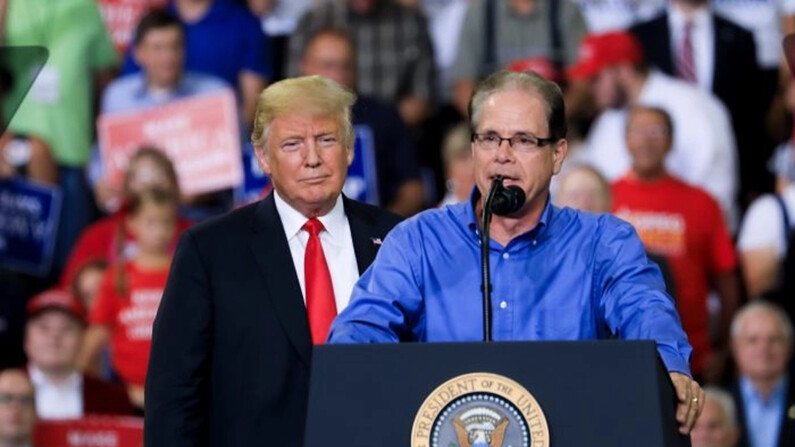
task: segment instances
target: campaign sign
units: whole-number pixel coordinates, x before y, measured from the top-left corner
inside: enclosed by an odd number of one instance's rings
[[[120,185],[124,172],[133,153],[142,146],[162,148],[173,162],[178,175],[181,191],[189,196],[237,186],[243,179],[240,155],[241,148],[235,99],[232,90],[224,89],[217,92],[179,100],[155,107],[133,112],[102,115],[98,120],[98,136],[104,169],[113,184]]]
[[[104,22],[119,55],[124,55],[127,48],[134,36],[136,26],[143,15],[151,8],[164,7],[168,3],[164,0],[97,0]]]
[[[354,158],[352,163],[348,170],[347,179],[343,187],[343,191],[347,197],[375,205],[379,205],[379,194],[377,180],[377,174],[375,160],[375,147],[372,129],[366,125],[356,125],[354,128],[356,136],[354,148]]]
[[[62,201],[61,189],[20,179],[0,180],[0,264],[10,269],[41,276],[48,274],[51,265]]]
[[[247,142],[243,147],[242,156],[242,162],[244,181],[236,191],[236,203],[241,204],[246,204],[251,203],[263,197],[270,188],[270,178],[264,173],[260,167],[255,153],[255,149],[251,143]]]
[[[356,136],[354,148],[354,160],[349,168],[343,191],[347,197],[376,205],[379,205],[379,194],[377,180],[377,174],[375,162],[375,149],[372,129],[365,125],[354,126]],[[242,159],[244,175],[244,180],[237,192],[237,204],[251,203],[261,198],[271,186],[270,179],[260,168],[252,145],[248,143],[244,147]]]
[[[143,445],[143,422],[142,418],[103,416],[89,416],[82,419],[68,420],[38,421],[35,427],[33,435],[33,445],[40,447],[139,447]]]

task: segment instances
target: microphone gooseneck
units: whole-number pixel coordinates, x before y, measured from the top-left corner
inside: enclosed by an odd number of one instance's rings
[[[489,229],[492,215],[506,216],[516,213],[523,205],[525,201],[525,195],[520,187],[513,185],[506,188],[503,185],[503,176],[497,176],[492,183],[483,206],[481,231],[481,263],[482,279],[481,288],[483,300],[483,341],[488,342],[492,341],[492,333],[491,296],[492,288],[490,278],[490,260],[489,256],[490,242],[490,233]]]

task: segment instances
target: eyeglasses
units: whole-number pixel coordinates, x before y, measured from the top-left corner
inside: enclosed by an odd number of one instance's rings
[[[24,395],[4,394],[0,394],[0,406],[9,406],[13,403],[16,403],[21,406],[26,407],[33,407],[35,403],[35,399],[33,395]]]
[[[531,135],[522,133],[518,133],[509,138],[505,138],[493,132],[485,133],[472,133],[471,137],[471,141],[479,147],[485,150],[498,150],[503,141],[507,141],[511,147],[523,152],[534,152],[545,146],[552,144],[559,140],[552,138],[541,138]]]

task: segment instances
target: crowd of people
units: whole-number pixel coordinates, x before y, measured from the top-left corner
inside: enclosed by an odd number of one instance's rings
[[[689,369],[707,392],[703,412],[691,435],[694,447],[767,447],[795,445],[795,388],[790,363],[795,309],[795,82],[782,49],[782,36],[795,30],[794,0],[490,0],[62,0],[0,0],[0,38],[6,47],[41,46],[49,52],[44,66],[31,68],[30,61],[0,54],[0,94],[5,101],[0,142],[0,193],[13,193],[20,183],[56,190],[60,203],[42,270],[24,269],[0,248],[0,441],[17,436],[19,445],[28,445],[32,419],[71,419],[93,414],[142,415],[153,328],[179,238],[189,228],[252,202],[242,189],[259,174],[255,197],[265,197],[287,177],[269,176],[271,160],[259,161],[266,174],[245,172],[236,183],[195,193],[185,189],[189,156],[175,156],[169,136],[138,142],[121,162],[121,176],[113,175],[119,154],[111,152],[100,124],[105,120],[186,104],[190,100],[225,92],[235,97],[239,164],[260,156],[250,141],[263,88],[285,79],[319,74],[356,94],[351,115],[357,150],[342,192],[404,217],[471,200],[478,181],[473,169],[473,145],[482,143],[468,109],[479,82],[495,71],[531,71],[562,86],[569,145],[550,188],[554,205],[615,216],[632,225],[650,259],[658,266],[693,350]],[[3,426],[6,412],[21,412],[16,431]],[[0,215],[0,243],[10,224]],[[117,22],[120,11],[127,15],[126,28]]]

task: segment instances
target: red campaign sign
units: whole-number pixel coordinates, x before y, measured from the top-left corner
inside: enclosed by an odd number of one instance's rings
[[[136,27],[141,17],[151,8],[160,8],[166,6],[167,0],[98,0],[99,5],[103,20],[119,55],[124,55],[128,45],[132,42]]]
[[[143,422],[142,418],[126,417],[98,416],[90,416],[82,419],[51,421],[38,421],[33,434],[33,445],[40,447],[143,447]]]
[[[164,105],[134,112],[102,115],[98,120],[98,138],[105,172],[108,179],[115,185],[120,185],[131,155],[141,146],[150,146],[163,149],[175,165],[182,193],[192,195],[215,191],[239,185],[243,178],[241,162],[241,146],[235,98],[231,90],[225,89],[218,92],[175,101]]]

